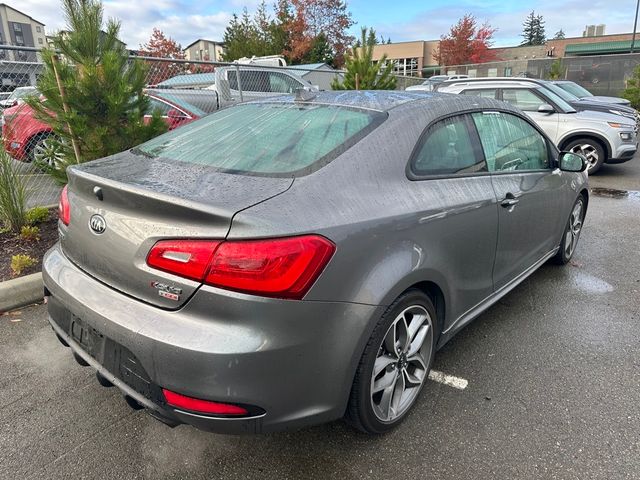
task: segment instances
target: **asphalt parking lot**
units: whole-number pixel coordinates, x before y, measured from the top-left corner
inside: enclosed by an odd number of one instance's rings
[[[581,241],[574,261],[567,268],[545,265],[519,287],[471,324],[437,354],[434,369],[469,381],[463,390],[429,381],[407,422],[391,433],[377,438],[359,434],[340,422],[294,432],[260,436],[229,437],[204,433],[187,426],[170,429],[142,412],[133,412],[115,389],[100,388],[91,369],[78,366],[68,350],[59,344],[47,323],[45,306],[34,306],[0,318],[0,478],[117,478],[140,479],[171,478],[244,479],[351,478],[552,479],[640,479],[640,212],[640,193],[610,196],[593,195]],[[640,191],[640,157],[625,165],[607,167],[591,181],[592,186]]]

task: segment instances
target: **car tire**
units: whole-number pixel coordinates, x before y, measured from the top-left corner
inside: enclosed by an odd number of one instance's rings
[[[579,138],[567,144],[563,149],[564,150],[583,155],[587,161],[587,170],[589,174],[594,174],[601,168],[606,158],[606,151],[600,142],[590,138]]]
[[[392,303],[377,323],[363,353],[355,375],[346,415],[346,420],[357,429],[370,434],[382,434],[394,428],[404,420],[416,401],[432,366],[438,334],[438,324],[435,309],[429,297],[417,289],[410,289]]]
[[[40,171],[48,172],[55,168],[65,158],[60,148],[58,139],[59,138],[51,134],[39,134],[33,143],[29,153],[29,161],[33,163]]]
[[[582,229],[586,212],[586,201],[584,196],[580,195],[573,206],[565,227],[558,251],[553,259],[556,264],[565,265],[570,262],[572,258],[578,243]]]

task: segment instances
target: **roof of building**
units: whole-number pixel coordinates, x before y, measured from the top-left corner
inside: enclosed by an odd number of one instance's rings
[[[0,6],[4,6],[21,14],[29,18],[36,23],[41,24],[39,25],[45,26],[45,24],[44,23],[17,9],[5,3],[0,3]]]
[[[299,76],[303,76],[311,71],[318,70],[336,70],[329,65],[325,63],[313,63],[311,64],[305,64],[293,65],[287,66],[288,73]]]
[[[625,41],[615,41],[591,43],[568,44],[565,48],[565,54],[582,55],[599,54],[628,53],[631,47],[631,43],[630,39]]]
[[[203,86],[203,85],[208,86],[215,83],[215,75],[212,71],[208,73],[184,74],[175,76],[165,80],[157,84],[157,87],[162,87],[166,88],[171,87]]]
[[[200,38],[198,39],[197,39],[185,47],[184,46],[184,50],[186,50],[190,48],[192,46],[201,41],[207,42],[219,45],[224,46],[224,43],[220,41],[211,40]]]

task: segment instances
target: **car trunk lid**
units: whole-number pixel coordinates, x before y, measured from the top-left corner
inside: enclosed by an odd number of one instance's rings
[[[158,240],[170,238],[222,239],[226,237],[234,214],[287,190],[293,182],[291,178],[260,177],[222,173],[206,166],[180,163],[125,153],[70,169],[68,194],[71,210],[70,224],[61,230],[61,245],[68,258],[87,273],[102,282],[130,296],[167,309],[178,309],[199,287],[201,283],[151,268],[146,263],[147,253]],[[95,219],[104,221],[104,232],[99,232],[100,222]],[[168,291],[174,295],[162,295]]]

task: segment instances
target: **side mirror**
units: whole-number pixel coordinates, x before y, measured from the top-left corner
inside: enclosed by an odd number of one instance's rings
[[[555,113],[555,111],[554,107],[549,104],[544,104],[540,105],[537,111],[540,113],[544,113],[549,114]]]
[[[560,170],[564,171],[573,172],[582,172],[586,170],[588,165],[586,159],[581,155],[574,153],[565,151],[560,153],[559,158],[559,166]]]

